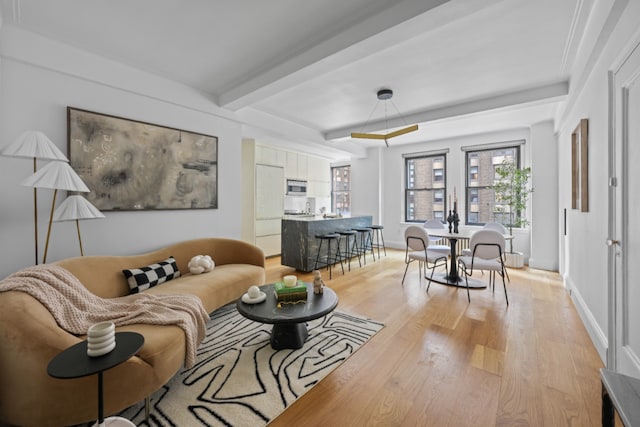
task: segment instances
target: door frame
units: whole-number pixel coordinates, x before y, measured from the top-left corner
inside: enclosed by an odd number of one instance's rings
[[[628,185],[627,181],[628,171],[624,160],[626,147],[628,146],[627,121],[624,108],[628,105],[626,98],[628,93],[624,88],[624,82],[620,82],[618,74],[634,54],[640,54],[640,30],[630,40],[608,72],[608,217],[608,237],[607,242],[609,246],[607,259],[608,271],[608,307],[607,356],[606,367],[617,372],[620,368],[622,342],[621,335],[625,330],[627,325],[622,317],[621,307],[625,284],[629,282],[625,267],[628,262],[626,258],[627,249],[626,228],[628,207],[624,196]],[[620,128],[623,134],[619,135],[619,120],[622,120]],[[640,67],[633,75],[640,75]],[[618,94],[618,88],[623,90]]]

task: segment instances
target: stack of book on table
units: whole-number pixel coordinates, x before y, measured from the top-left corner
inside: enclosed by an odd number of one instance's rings
[[[298,281],[295,287],[286,287],[283,282],[276,282],[274,286],[275,290],[275,295],[278,302],[294,303],[299,302],[306,302],[307,298],[307,288],[305,283],[301,281]]]

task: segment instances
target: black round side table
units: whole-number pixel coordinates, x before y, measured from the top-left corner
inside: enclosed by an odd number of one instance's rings
[[[96,357],[91,357],[87,355],[87,346],[88,344],[86,340],[72,346],[60,353],[50,361],[47,370],[48,374],[52,377],[60,379],[72,379],[92,375],[98,373],[98,426],[104,425],[103,399],[103,372],[124,362],[137,353],[144,343],[144,338],[141,334],[134,332],[118,332],[115,334],[116,346],[112,351],[104,355]]]

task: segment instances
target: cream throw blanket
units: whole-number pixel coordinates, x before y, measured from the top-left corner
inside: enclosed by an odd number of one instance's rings
[[[27,293],[36,299],[48,309],[61,328],[74,335],[86,335],[88,329],[92,324],[104,321],[112,321],[117,326],[136,324],[177,325],[183,329],[186,337],[185,367],[193,367],[197,347],[205,337],[207,321],[210,319],[198,297],[191,295],[154,295],[141,293],[110,299],[101,298],[92,293],[69,271],[56,265],[44,264],[27,268],[14,273],[0,282],[0,292],[9,291],[19,291]]]

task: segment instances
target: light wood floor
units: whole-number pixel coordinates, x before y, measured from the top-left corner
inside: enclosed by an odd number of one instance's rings
[[[327,270],[322,270],[324,280],[340,297],[338,309],[384,322],[385,328],[271,423],[270,427],[297,426],[600,426],[600,390],[599,369],[602,363],[557,273],[531,269],[509,269],[511,284],[507,283],[510,305],[506,305],[501,281],[493,294],[490,289],[472,290],[470,304],[465,290],[433,283],[427,295],[425,279],[420,280],[417,264],[411,265],[403,288],[401,281],[404,270],[404,251],[387,250],[387,256],[362,268],[352,264],[352,272],[335,272],[331,281]],[[267,259],[267,282],[273,282],[288,274],[295,274],[310,282],[311,276],[280,265],[280,257]]]

